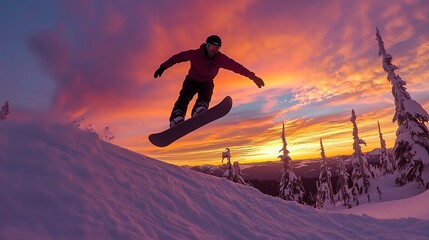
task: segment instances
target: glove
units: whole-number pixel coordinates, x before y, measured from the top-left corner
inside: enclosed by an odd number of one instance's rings
[[[154,74],[154,78],[161,77],[161,76],[166,69],[164,66],[160,65],[160,67],[156,70]]]
[[[256,76],[252,78],[253,82],[260,88],[263,86],[265,86],[265,85],[264,81],[260,78]]]

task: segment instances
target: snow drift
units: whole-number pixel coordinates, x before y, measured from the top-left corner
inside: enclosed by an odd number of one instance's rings
[[[74,126],[57,123],[20,121],[1,121],[0,126],[0,239],[363,239],[421,239],[429,237],[429,220],[410,218],[383,220],[370,217],[319,210],[265,195],[252,187],[238,185],[223,179],[203,174],[159,161],[99,140],[96,134],[80,130]]]

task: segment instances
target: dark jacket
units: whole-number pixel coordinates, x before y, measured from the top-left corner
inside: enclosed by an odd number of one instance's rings
[[[172,56],[168,60],[161,64],[166,69],[178,63],[189,61],[191,62],[191,66],[186,77],[195,81],[207,82],[211,81],[215,78],[218,73],[220,68],[223,68],[234,72],[240,74],[253,80],[255,74],[243,66],[219,51],[213,58],[209,58],[206,51],[205,44],[202,44],[199,49],[194,49],[181,52]]]

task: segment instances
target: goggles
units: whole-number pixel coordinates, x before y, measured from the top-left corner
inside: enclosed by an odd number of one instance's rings
[[[217,53],[220,49],[222,47],[213,44],[207,43],[206,42],[206,47],[208,51],[209,52],[213,53]]]

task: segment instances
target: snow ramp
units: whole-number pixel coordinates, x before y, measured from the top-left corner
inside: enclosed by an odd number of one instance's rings
[[[108,143],[101,141],[95,133],[83,131],[72,125],[42,121],[7,121],[0,122],[0,239],[425,239],[429,238],[429,221],[414,219],[383,220],[365,216],[328,212],[266,195],[251,187],[239,185],[220,178],[207,175],[162,162]]]

